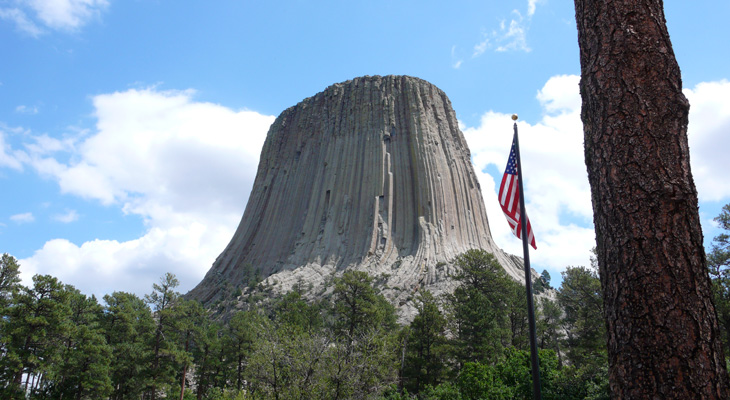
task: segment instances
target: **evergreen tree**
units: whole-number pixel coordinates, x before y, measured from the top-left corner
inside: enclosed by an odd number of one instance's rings
[[[69,317],[71,313],[68,299],[69,293],[56,278],[46,275],[35,275],[33,279],[33,288],[23,288],[13,296],[11,301],[13,305],[10,309],[7,317],[5,333],[6,353],[2,360],[2,380],[5,384],[3,397],[14,398],[25,392],[40,387],[45,373],[51,370],[53,366],[61,360],[62,339],[68,336],[71,326]]]
[[[446,367],[446,356],[444,348],[447,342],[445,334],[447,321],[440,310],[435,298],[429,291],[423,291],[418,293],[414,301],[417,312],[407,331],[407,349],[403,371],[406,389],[412,393],[418,393],[427,385],[438,385],[444,378]]]
[[[20,276],[19,265],[16,259],[5,252],[0,258],[0,310],[5,316],[5,312],[4,308],[8,306],[13,294],[18,292],[21,288],[20,283]]]
[[[551,349],[555,351],[560,365],[562,366],[562,357],[561,344],[564,338],[563,330],[563,311],[558,303],[550,298],[547,297],[538,299],[538,308],[536,311],[536,332],[539,349]]]
[[[527,300],[525,286],[511,279],[507,279],[505,283],[506,288],[507,314],[511,334],[509,344],[517,349],[524,350],[529,348],[529,328],[528,319]]]
[[[282,326],[296,333],[306,332],[312,334],[322,329],[324,322],[322,314],[323,310],[323,305],[319,302],[308,304],[302,297],[301,293],[297,291],[290,291],[284,295],[280,301],[274,307],[274,312],[273,319],[278,326]]]
[[[176,362],[180,355],[180,349],[175,337],[176,333],[177,311],[175,307],[181,294],[174,290],[180,283],[172,273],[167,273],[160,280],[160,284],[153,284],[153,291],[145,297],[145,301],[149,304],[156,319],[156,325],[151,347],[152,351],[152,357],[150,365],[150,381],[146,393],[146,397],[155,400],[160,389],[164,390],[173,385],[176,372]]]
[[[21,289],[19,273],[19,266],[15,258],[5,253],[0,259],[0,390],[7,385],[9,373],[6,369],[10,367],[8,350],[10,335],[8,323],[10,319],[10,314],[13,300]]]
[[[448,300],[454,326],[452,330],[455,336],[455,358],[461,363],[470,361],[493,362],[500,358],[505,344],[510,342],[510,332],[508,316],[511,281],[493,255],[482,250],[469,250],[455,259],[455,264],[461,271],[452,277],[459,285]]]
[[[563,321],[567,339],[567,353],[571,362],[578,365],[597,364],[604,362],[606,355],[606,331],[603,316],[603,299],[600,281],[595,270],[582,267],[569,267],[562,273],[563,281],[557,295],[558,301],[565,314]]]
[[[151,346],[155,326],[150,309],[142,299],[131,293],[115,292],[110,295],[104,295],[105,309],[101,319],[101,324],[105,333],[107,343],[111,348],[113,361],[110,365],[110,374],[113,390],[110,396],[111,400],[138,399],[149,383],[150,367],[152,357]]]
[[[223,342],[224,350],[228,364],[235,372],[233,381],[235,389],[239,391],[243,390],[245,378],[244,373],[247,363],[248,357],[252,354],[255,344],[258,340],[258,336],[264,329],[268,327],[268,321],[256,311],[239,311],[229,320],[227,329],[225,330]]]
[[[176,316],[177,316],[175,325],[180,342],[179,346],[181,351],[178,350],[177,361],[180,366],[180,389],[179,399],[183,400],[185,393],[189,369],[193,364],[193,350],[203,334],[204,325],[208,317],[206,312],[200,303],[194,300],[189,300],[181,299],[175,306]]]
[[[196,396],[198,400],[205,399],[212,388],[225,388],[225,379],[221,378],[221,371],[223,363],[223,351],[222,340],[223,326],[209,317],[201,328],[201,333],[198,339],[198,344],[194,349],[194,357],[196,361],[195,375],[197,384]]]
[[[369,330],[382,327],[386,329],[394,327],[396,321],[394,308],[377,290],[373,285],[373,280],[366,272],[349,270],[345,272],[341,277],[335,280],[334,294],[334,302],[335,328],[341,335],[352,338]]]
[[[599,266],[604,295],[612,396],[619,398],[730,398],[730,382],[725,364],[707,267],[695,185],[692,177],[687,133],[689,104],[682,91],[681,74],[668,33],[662,0],[575,0],[581,70],[580,87],[586,163],[591,189]]]
[[[106,398],[112,390],[110,375],[111,349],[107,342],[99,322],[103,310],[94,296],[88,297],[82,294],[75,288],[67,286],[71,313],[69,318],[70,326],[66,336],[61,344],[61,356],[55,364],[51,366],[47,374],[43,391],[49,394],[51,398],[72,398],[79,399]]]
[[[719,215],[714,220],[724,232],[714,237],[711,249],[707,256],[709,273],[712,280],[713,295],[722,337],[725,357],[730,357],[730,235],[725,232],[730,232],[730,204],[726,204]]]

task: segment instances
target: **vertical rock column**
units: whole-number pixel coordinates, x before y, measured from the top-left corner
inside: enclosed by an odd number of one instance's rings
[[[437,292],[449,289],[450,260],[470,248],[481,248],[494,253],[507,272],[516,278],[521,276],[519,261],[498,249],[491,238],[485,208],[466,142],[460,130],[449,100],[443,92],[428,82],[408,76],[376,76],[358,78],[332,86],[284,111],[271,126],[263,148],[255,182],[241,222],[231,241],[201,282],[189,295],[207,302],[216,298],[224,284],[244,286],[248,271],[254,270],[286,289],[300,280],[317,285],[329,274],[351,268],[367,271],[374,275],[388,273],[387,285],[398,290],[391,293],[393,299],[405,296],[423,285]]]

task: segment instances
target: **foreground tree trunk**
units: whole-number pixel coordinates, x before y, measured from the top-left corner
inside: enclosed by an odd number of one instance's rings
[[[608,341],[610,387],[614,398],[711,399],[730,398],[729,385],[710,288],[698,211],[697,195],[690,169],[687,129],[689,105],[682,93],[680,72],[669,39],[661,0],[575,0],[580,50],[582,110],[585,139],[585,156],[592,193],[599,265],[604,294]]]

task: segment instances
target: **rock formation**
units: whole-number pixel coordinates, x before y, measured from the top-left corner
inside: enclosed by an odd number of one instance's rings
[[[235,287],[245,287],[249,272],[255,271],[271,285],[285,291],[301,281],[316,287],[329,276],[353,268],[381,276],[387,296],[398,306],[420,288],[427,288],[437,293],[454,289],[448,275],[454,272],[450,260],[472,247],[491,251],[510,275],[522,280],[521,260],[500,250],[492,240],[480,188],[470,160],[470,153],[448,98],[440,89],[421,79],[405,76],[367,76],[334,85],[286,110],[272,124],[263,148],[255,182],[241,222],[231,241],[201,282],[189,295],[207,303],[219,297],[226,282]]]

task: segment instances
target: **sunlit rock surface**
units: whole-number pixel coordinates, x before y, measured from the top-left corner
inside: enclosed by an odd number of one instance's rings
[[[426,288],[438,293],[454,290],[449,274],[454,272],[451,262],[455,256],[471,248],[479,248],[493,252],[508,274],[522,281],[521,259],[505,254],[493,242],[479,184],[470,161],[470,153],[448,98],[440,89],[421,79],[405,76],[366,76],[331,86],[281,113],[271,127],[262,151],[256,179],[240,224],[232,239],[201,282],[189,295],[210,304],[232,287],[246,287],[253,270],[277,290],[286,291],[298,282],[317,287],[328,277],[348,269],[364,270],[377,277],[386,296],[406,314],[413,292]]]

